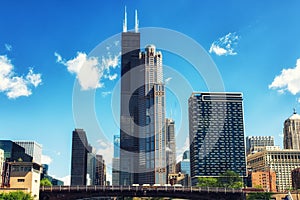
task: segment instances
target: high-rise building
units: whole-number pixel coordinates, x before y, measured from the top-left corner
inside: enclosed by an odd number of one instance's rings
[[[300,150],[295,150],[285,149],[283,150],[265,147],[265,150],[252,154],[247,155],[247,166],[249,166],[253,172],[262,171],[266,171],[273,170],[276,174],[276,183],[278,191],[284,191],[288,189],[292,188],[292,177],[291,172],[295,169],[300,167]]]
[[[296,113],[295,109],[293,115],[286,120],[285,119],[283,132],[284,136],[284,148],[287,149],[295,149],[300,150],[300,115]]]
[[[120,117],[120,185],[131,185],[138,182],[138,162],[139,164],[138,157],[139,148],[138,143],[139,143],[138,138],[139,139],[137,123],[137,115],[138,95],[135,91],[138,85],[135,80],[138,76],[138,73],[134,69],[140,65],[139,52],[140,54],[140,33],[136,31],[137,32],[127,32],[127,14],[125,9],[125,17],[123,27],[121,47],[122,54],[121,59],[121,76]]]
[[[103,161],[103,156],[101,155],[96,155],[96,180],[95,185],[99,185],[104,186],[106,183],[106,167],[104,159]]]
[[[86,185],[87,183],[86,179],[87,173],[87,161],[88,147],[88,143],[85,131],[82,129],[76,129],[73,131],[72,140],[72,145],[71,166],[71,185]]]
[[[184,181],[182,181],[182,185],[186,186],[190,186],[191,183],[190,182],[190,151],[188,150],[186,150],[183,154],[182,160],[177,163],[176,166],[176,173],[178,174],[180,173],[184,175]]]
[[[214,176],[218,176],[230,169],[245,178],[246,174],[245,146],[244,137],[243,101],[242,93],[222,93],[196,92],[191,95],[188,102],[189,108],[189,130],[191,176],[193,185],[197,184],[197,177],[206,176],[204,177]]]
[[[160,51],[156,51],[155,45],[149,45],[145,48],[145,52],[140,52],[140,34],[138,30],[137,12],[136,15],[136,21],[135,32],[127,32],[127,20],[125,11],[125,17],[122,38],[121,79],[121,88],[120,145],[120,185],[130,185],[136,183],[142,184],[146,183],[151,184],[157,183],[162,184],[166,183],[166,144],[165,121],[165,90],[163,81],[162,62],[162,55]]]
[[[118,135],[114,135],[114,158],[119,158],[120,156],[120,136]]]
[[[0,149],[0,188],[2,185],[2,177],[3,173],[4,161],[5,161],[4,158],[4,150]]]
[[[274,136],[247,136],[246,139],[246,153],[248,154],[255,150],[255,149],[259,149],[255,147],[275,146],[274,145]]]
[[[40,165],[42,164],[41,158],[42,156],[42,145],[41,145],[34,141],[13,141],[17,144],[21,146],[25,149],[25,153],[29,155],[33,158],[33,162],[34,162]]]
[[[4,150],[4,160],[6,161],[15,162],[19,161],[28,162],[32,162],[33,158],[29,155],[25,153],[25,149],[19,145],[12,141],[8,140],[0,140],[0,149]]]
[[[87,185],[95,185],[96,177],[96,156],[95,149],[91,146],[89,145],[88,149],[87,158]]]
[[[175,124],[174,120],[170,119],[166,119],[166,151],[167,169],[167,174],[174,174],[176,171],[176,150],[175,131]]]
[[[120,136],[118,135],[114,135],[114,156],[112,160],[112,185],[118,186],[120,183]]]

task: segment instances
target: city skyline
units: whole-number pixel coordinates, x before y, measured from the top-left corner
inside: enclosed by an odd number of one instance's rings
[[[111,36],[122,31],[123,10],[126,4],[128,12],[128,28],[134,28],[134,10],[139,9],[140,27],[148,27],[152,26],[172,29],[184,33],[202,45],[218,67],[227,91],[242,91],[244,95],[246,135],[271,135],[275,137],[275,144],[282,146],[282,133],[283,123],[292,113],[293,106],[299,111],[299,87],[292,83],[299,83],[299,57],[298,50],[300,46],[298,37],[300,30],[297,25],[298,13],[295,9],[299,6],[299,2],[293,1],[288,5],[284,5],[278,1],[273,2],[272,6],[266,3],[256,2],[242,4],[236,1],[217,2],[225,7],[229,4],[228,11],[213,6],[215,2],[205,3],[201,2],[189,3],[178,2],[170,11],[169,2],[159,2],[159,9],[152,3],[125,2],[114,5],[110,4],[93,5],[99,2],[94,1],[90,4],[74,3],[71,11],[66,2],[54,2],[43,5],[36,2],[32,2],[32,7],[23,3],[7,2],[1,8],[0,17],[6,20],[0,21],[1,27],[8,27],[1,33],[0,42],[0,65],[8,64],[15,69],[9,69],[9,76],[1,71],[0,80],[12,81],[14,77],[21,77],[20,82],[24,83],[21,91],[11,86],[10,88],[0,83],[0,102],[3,107],[0,118],[3,123],[3,128],[0,133],[1,139],[18,140],[33,140],[43,145],[43,155],[51,163],[50,174],[58,178],[68,176],[70,171],[71,139],[70,131],[76,128],[84,128],[88,136],[96,131],[92,128],[79,126],[73,121],[72,102],[73,85],[76,78],[76,71],[69,62],[77,58],[87,59],[84,56],[102,41]],[[108,77],[103,79],[104,87],[98,87],[95,93],[97,104],[95,105],[97,118],[103,125],[103,131],[107,133],[107,139],[113,143],[113,136],[118,130],[110,115],[101,116],[110,109],[110,98],[114,85],[120,76],[118,66],[113,63],[109,74],[104,74]],[[193,78],[193,70],[182,70],[183,66],[188,69],[189,64],[183,60],[179,61],[167,52],[164,56],[164,63],[186,76],[195,91],[202,91],[207,89],[203,80]],[[187,109],[187,105],[180,105],[172,95],[167,106],[167,117],[175,118],[177,135],[181,123],[188,123],[179,117],[181,109]],[[111,151],[112,145],[95,142],[100,155]],[[178,136],[176,143],[179,147],[177,156],[182,154],[185,141]],[[175,78],[167,75],[164,78],[174,85]],[[229,48],[222,44],[231,40]],[[280,76],[282,69],[291,69],[286,71]],[[157,9],[157,13],[152,13],[153,8]],[[75,22],[81,23],[80,29]],[[111,155],[106,161],[113,160]],[[24,24],[19,23],[21,17]],[[19,37],[19,33],[23,33],[23,37]],[[87,88],[95,86],[87,84]],[[296,76],[291,77],[290,71]],[[162,12],[168,8],[168,13]],[[279,83],[275,82],[277,75]],[[111,10],[115,11],[112,17]],[[278,86],[279,93],[275,90]],[[82,12],[80,16],[75,15]]]

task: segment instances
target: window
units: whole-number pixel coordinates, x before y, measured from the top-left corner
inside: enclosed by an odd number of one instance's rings
[[[17,179],[17,182],[25,182],[25,179]]]

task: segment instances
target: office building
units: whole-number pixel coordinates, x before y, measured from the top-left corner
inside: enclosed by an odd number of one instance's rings
[[[292,187],[295,191],[296,190],[300,189],[300,168],[295,168],[297,169],[292,170]]]
[[[174,174],[176,171],[176,150],[175,131],[175,124],[174,120],[170,119],[166,119],[166,151],[167,169],[167,174]]]
[[[286,120],[285,119],[283,132],[284,136],[284,147],[285,149],[289,149],[300,150],[300,115],[296,113],[295,109],[293,115]]]
[[[25,153],[25,149],[12,141],[8,140],[0,140],[0,149],[4,150],[4,160],[10,162],[16,162],[20,161],[27,162],[32,162],[33,158],[29,155]]]
[[[25,149],[25,153],[29,155],[33,158],[33,161],[31,162],[34,162],[40,165],[43,163],[41,163],[42,151],[42,146],[36,142],[32,141],[13,141],[17,144],[21,146]]]
[[[261,147],[270,146],[274,146],[274,136],[247,136],[246,139],[246,150],[247,154],[248,154],[256,150],[260,151],[261,149]]]
[[[182,172],[180,173],[184,174],[188,174],[186,175],[190,176],[190,158],[189,154],[190,154],[189,150],[188,150],[184,152],[182,160],[177,163],[176,166],[176,173]]]
[[[112,161],[112,185],[117,186],[120,184],[120,174],[119,170],[120,166],[120,159],[118,156],[117,158],[113,158]]]
[[[118,135],[114,135],[114,156],[112,160],[112,185],[117,186],[120,184],[120,136]]]
[[[5,161],[4,158],[4,150],[0,149],[0,188],[2,185],[2,177],[3,173],[4,161]]]
[[[9,183],[9,188],[20,189],[22,189],[26,188],[29,193],[31,193],[32,197],[34,197],[34,199],[39,199],[40,185],[41,167],[39,164],[30,162],[9,162],[7,163],[10,169],[9,178],[8,177]]]
[[[189,186],[191,185],[190,180],[190,151],[188,150],[186,150],[183,154],[182,160],[177,163],[176,166],[176,173],[179,174],[179,173],[184,175],[185,177],[183,181],[181,181],[181,184],[185,186]]]
[[[95,185],[99,185],[103,186],[106,185],[106,167],[104,159],[103,161],[103,156],[101,155],[96,155],[96,172],[95,176],[96,182],[95,180]]]
[[[191,176],[193,185],[197,184],[197,177],[205,176],[206,177],[216,177],[229,170],[234,171],[244,178],[246,175],[245,146],[244,137],[243,100],[242,93],[222,93],[196,92],[191,95],[188,102],[189,108],[189,130]]]
[[[166,173],[166,144],[165,121],[165,90],[163,81],[162,62],[162,55],[160,51],[156,51],[155,45],[148,45],[143,53],[140,50],[140,34],[138,31],[138,20],[136,11],[135,32],[127,32],[127,20],[125,11],[125,16],[122,36],[121,79],[121,96],[120,129],[120,185],[145,184],[143,183],[152,184],[157,183],[162,184],[166,183],[167,178]]]
[[[248,179],[250,179],[250,183],[251,183],[250,187],[257,188],[261,188],[266,192],[277,192],[276,185],[276,174],[274,171],[270,170],[268,171],[260,171],[254,172],[250,171],[248,174]]]
[[[249,154],[247,157],[247,164],[253,172],[266,171],[273,170],[276,174],[276,183],[278,191],[284,191],[292,187],[292,176],[291,172],[295,169],[300,167],[300,150],[283,149],[285,150],[276,149],[274,150],[267,147],[262,152],[258,152],[253,154]]]
[[[96,156],[95,149],[91,146],[89,145],[88,149],[87,158],[87,185],[95,185],[96,179]]]
[[[88,147],[88,143],[85,131],[82,129],[75,129],[72,134],[72,141],[71,170],[71,185],[86,185],[87,183],[86,179],[87,175],[87,161]]]

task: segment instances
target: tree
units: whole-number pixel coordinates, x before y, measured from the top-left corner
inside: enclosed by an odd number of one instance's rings
[[[233,171],[228,170],[220,176],[219,180],[219,184],[221,187],[234,188],[242,188],[243,186],[243,181],[239,174]]]
[[[209,177],[198,177],[198,182],[197,186],[200,187],[218,187],[218,180],[217,178]]]
[[[35,199],[28,193],[24,193],[23,191],[18,191],[14,192],[6,193],[1,193],[0,196],[0,200],[31,200]]]
[[[40,186],[52,186],[52,184],[48,178],[43,178],[40,182]]]
[[[270,200],[273,194],[274,193],[266,192],[259,192],[255,193],[249,193],[247,196],[247,200]]]

